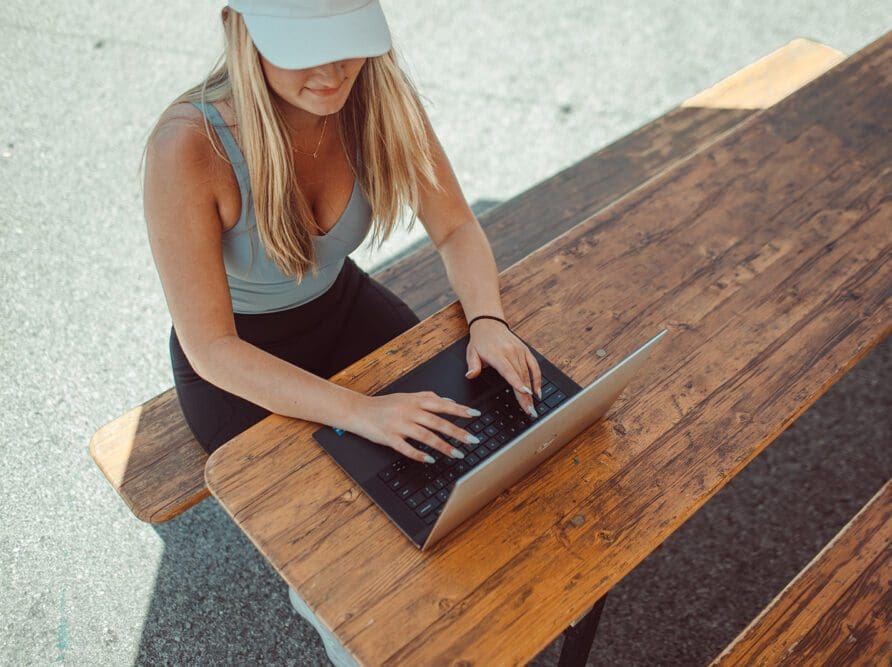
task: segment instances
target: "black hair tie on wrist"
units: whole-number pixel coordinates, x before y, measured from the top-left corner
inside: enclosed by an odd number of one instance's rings
[[[468,323],[468,329],[477,319],[493,319],[498,321],[504,324],[510,331],[511,329],[509,324],[503,319],[495,316],[487,315],[479,315],[474,318]]]

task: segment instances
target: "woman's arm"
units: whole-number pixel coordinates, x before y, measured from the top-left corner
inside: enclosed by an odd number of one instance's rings
[[[497,266],[489,242],[479,222],[466,201],[448,158],[425,113],[425,121],[436,173],[443,190],[438,192],[428,188],[422,189],[421,200],[418,215],[443,261],[449,282],[459,298],[468,321],[477,315],[486,314],[504,318],[500,295]]]
[[[466,201],[443,148],[425,114],[425,121],[434,161],[435,170],[443,190],[438,192],[428,188],[423,189],[418,214],[443,261],[449,282],[459,299],[468,321],[477,315],[485,314],[505,318],[501,302],[497,266],[487,237]],[[466,355],[469,368],[468,377],[477,377],[484,361],[496,369],[514,389],[518,401],[524,410],[537,417],[530,394],[541,394],[541,374],[538,363],[527,346],[496,320],[484,319],[475,323],[470,332],[471,336]]]
[[[353,424],[344,423],[356,415],[357,403],[365,396],[312,374],[240,339],[237,335],[222,255],[221,244],[223,225],[218,209],[218,193],[228,174],[221,168],[229,165],[216,157],[202,126],[188,110],[172,111],[152,139],[147,152],[144,191],[144,208],[150,245],[177,335],[190,364],[201,377],[215,385],[275,413],[353,430]]]

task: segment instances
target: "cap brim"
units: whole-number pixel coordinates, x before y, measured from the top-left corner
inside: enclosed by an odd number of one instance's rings
[[[247,28],[256,47],[265,58],[275,66],[286,69],[303,69],[349,58],[380,56],[390,50],[392,43],[391,36],[379,0],[372,0],[357,10],[326,17],[293,18],[253,14],[243,14]]]

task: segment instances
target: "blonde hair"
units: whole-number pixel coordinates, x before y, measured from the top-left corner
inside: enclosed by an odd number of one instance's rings
[[[209,103],[231,99],[235,112],[237,139],[247,164],[258,233],[266,252],[282,271],[301,280],[309,267],[316,276],[318,268],[310,229],[314,218],[309,205],[297,186],[291,158],[292,143],[281,115],[271,99],[257,50],[239,13],[230,9],[224,24],[224,52],[206,79],[176,98],[167,108],[183,102]],[[357,144],[364,168],[358,176],[360,186],[372,209],[372,243],[379,247],[391,235],[404,205],[411,209],[410,230],[418,216],[420,187],[441,188],[436,176],[419,94],[399,64],[395,49],[380,56],[368,58],[361,69],[345,105],[337,116],[341,137],[351,136]],[[214,150],[224,159],[211,135],[211,130],[206,117],[203,123]],[[344,146],[355,172],[353,157]]]

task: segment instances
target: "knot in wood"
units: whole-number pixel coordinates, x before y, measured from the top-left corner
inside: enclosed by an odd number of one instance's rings
[[[582,515],[575,515],[571,520],[572,524],[577,527],[582,525],[585,521],[585,517]]]
[[[608,355],[606,350],[602,348],[598,348],[595,353],[599,358],[602,358]]]

